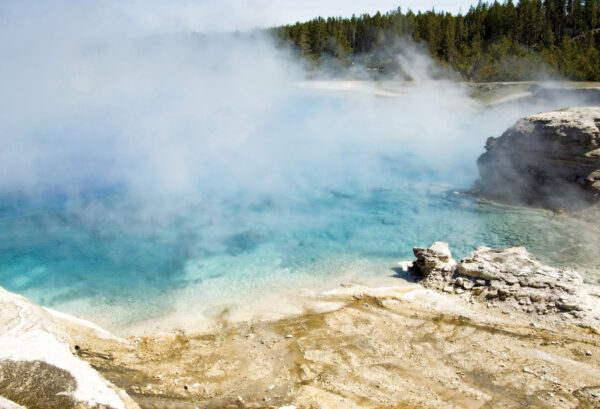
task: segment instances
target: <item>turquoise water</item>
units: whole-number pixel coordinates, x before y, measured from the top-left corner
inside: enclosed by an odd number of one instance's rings
[[[573,221],[541,211],[495,206],[452,192],[448,187],[423,184],[407,184],[364,191],[322,192],[303,201],[283,206],[272,200],[259,203],[206,203],[185,205],[173,214],[146,219],[135,206],[129,207],[121,203],[106,203],[103,212],[119,211],[118,217],[89,218],[85,213],[67,211],[61,208],[3,211],[0,220],[0,283],[8,289],[32,298],[43,305],[94,318],[119,311],[122,316],[108,320],[112,325],[123,326],[168,313],[178,290],[193,286],[196,299],[190,301],[207,310],[214,305],[222,305],[244,293],[254,297],[287,284],[341,276],[354,264],[366,259],[380,266],[377,270],[365,270],[362,274],[391,276],[398,260],[412,260],[412,246],[426,246],[436,240],[449,241],[456,258],[464,257],[478,245],[499,246],[523,244],[547,263],[575,267],[587,273],[588,280],[598,282],[593,270],[597,263],[595,251],[598,234]]]
[[[449,242],[456,258],[464,257],[480,245],[496,247],[523,244],[545,263],[578,269],[589,282],[599,282],[597,245],[600,234],[585,224],[544,211],[506,207],[481,202],[456,192],[468,188],[477,177],[475,162],[488,135],[498,135],[523,113],[536,112],[544,107],[481,108],[455,90],[448,99],[428,100],[418,92],[387,99],[334,94],[294,93],[281,100],[235,149],[218,145],[214,156],[200,154],[214,139],[206,138],[200,143],[174,136],[172,144],[184,151],[198,152],[204,163],[184,168],[187,184],[181,189],[165,189],[147,169],[143,156],[135,156],[118,145],[118,133],[89,149],[84,143],[67,154],[49,154],[39,172],[44,173],[61,161],[61,173],[50,178],[43,191],[31,196],[26,189],[6,189],[0,200],[0,285],[53,308],[93,320],[110,328],[122,328],[169,314],[180,301],[194,305],[198,313],[260,297],[279,289],[307,285],[351,274],[353,279],[393,275],[398,262],[412,259],[412,246],[426,246],[437,240]],[[97,122],[48,124],[47,132],[68,142],[71,134],[92,128],[103,135]],[[181,163],[175,160],[159,171],[175,169]],[[428,118],[423,120],[422,107],[427,106]]]

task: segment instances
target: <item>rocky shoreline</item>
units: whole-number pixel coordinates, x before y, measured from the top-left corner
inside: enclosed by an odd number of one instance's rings
[[[415,248],[414,253],[417,258],[413,266],[425,277],[422,282],[424,286],[452,294],[457,294],[483,302],[495,304],[500,301],[505,308],[545,317],[566,320],[577,320],[580,325],[588,325],[598,329],[598,311],[600,311],[600,289],[596,286],[585,285],[581,276],[577,272],[543,265],[521,245],[503,249],[479,248],[468,257],[458,263],[454,261],[447,243],[437,242],[428,248]]]
[[[108,333],[90,323],[42,307],[25,298],[0,288],[0,399],[0,407],[61,409],[66,408],[98,408],[133,409],[139,406],[124,392],[107,381],[96,371],[77,356],[77,346],[80,339],[91,337],[102,339],[115,339]]]
[[[600,294],[598,287],[586,286],[577,273],[542,265],[521,247],[498,249],[481,248],[457,264],[445,243],[435,243],[428,249],[414,248],[416,259],[412,266],[404,265],[404,275],[421,283],[402,282],[396,287],[374,288],[354,283],[320,294],[320,301],[342,306],[326,312],[306,311],[302,314],[273,321],[231,323],[224,314],[218,330],[205,333],[173,333],[118,339],[87,323],[48,311],[17,295],[0,290],[0,346],[0,407],[57,408],[344,408],[419,407],[442,408],[528,407],[591,408],[600,405]]]

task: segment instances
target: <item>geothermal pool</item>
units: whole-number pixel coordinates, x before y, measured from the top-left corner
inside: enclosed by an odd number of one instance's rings
[[[363,281],[377,276],[392,277],[399,261],[412,259],[411,246],[426,246],[436,240],[450,241],[456,258],[464,257],[479,245],[502,246],[522,243],[542,260],[551,264],[579,268],[589,281],[598,281],[594,271],[597,261],[594,243],[599,236],[582,224],[547,212],[490,205],[455,193],[448,186],[409,182],[402,184],[366,190],[322,191],[293,203],[279,203],[277,198],[266,198],[260,202],[203,202],[185,205],[168,215],[140,217],[139,209],[105,199],[95,199],[87,206],[97,206],[97,201],[103,201],[103,209],[90,216],[81,209],[70,211],[59,205],[42,208],[3,210],[0,219],[0,283],[9,290],[22,294],[46,306],[94,320],[117,331],[145,320],[159,318],[172,312],[175,303],[184,304],[196,314],[213,314],[224,308],[243,307],[244,303],[294,287],[313,286],[336,279]]]
[[[497,136],[521,116],[561,106],[557,103],[544,106],[518,103],[489,108],[471,99],[462,87],[449,83],[428,83],[397,88],[390,93],[372,92],[362,84],[358,93],[352,87],[309,87],[292,85],[277,92],[261,112],[230,109],[221,119],[215,111],[177,114],[167,122],[164,139],[159,134],[148,142],[141,135],[146,129],[122,125],[117,119],[102,124],[93,118],[63,118],[43,124],[33,132],[19,131],[28,150],[11,152],[26,159],[28,179],[8,178],[0,198],[0,286],[25,296],[45,306],[91,320],[120,333],[141,323],[159,320],[177,311],[207,317],[276,293],[343,280],[358,281],[395,276],[399,261],[412,260],[411,248],[440,240],[449,242],[456,258],[464,257],[479,246],[507,246],[522,243],[544,263],[578,269],[589,282],[599,283],[597,245],[600,234],[584,223],[545,211],[510,207],[481,202],[460,192],[469,188],[478,175],[475,164],[488,136]],[[59,148],[52,148],[47,139],[59,140]],[[42,146],[35,157],[27,152]]]

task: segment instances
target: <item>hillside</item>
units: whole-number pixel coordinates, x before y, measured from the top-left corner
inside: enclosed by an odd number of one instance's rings
[[[543,77],[560,77],[576,80],[600,81],[600,0],[522,0],[515,4],[512,0],[501,3],[480,3],[465,14],[454,15],[434,10],[422,13],[404,12],[399,8],[388,13],[346,18],[329,17],[273,28],[273,32],[281,45],[292,44],[298,54],[317,65],[345,69],[359,62],[376,75],[406,75],[396,56],[406,50],[408,39],[425,48],[432,57],[441,64],[458,72],[466,79],[478,81],[507,81],[539,79]]]

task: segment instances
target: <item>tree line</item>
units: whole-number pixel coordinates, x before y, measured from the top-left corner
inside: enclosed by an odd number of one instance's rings
[[[321,18],[273,28],[273,33],[280,44],[292,44],[297,53],[317,66],[328,63],[341,70],[359,62],[377,75],[402,74],[402,67],[396,57],[406,45],[405,39],[409,39],[425,47],[433,58],[444,66],[457,71],[467,79],[479,81],[502,81],[539,79],[540,75],[560,76],[575,80],[600,81],[600,0],[522,0],[515,4],[512,0],[502,2],[480,2],[463,14],[454,15],[434,10],[415,13],[409,10],[405,14],[400,8],[384,14],[353,16],[349,18]]]

